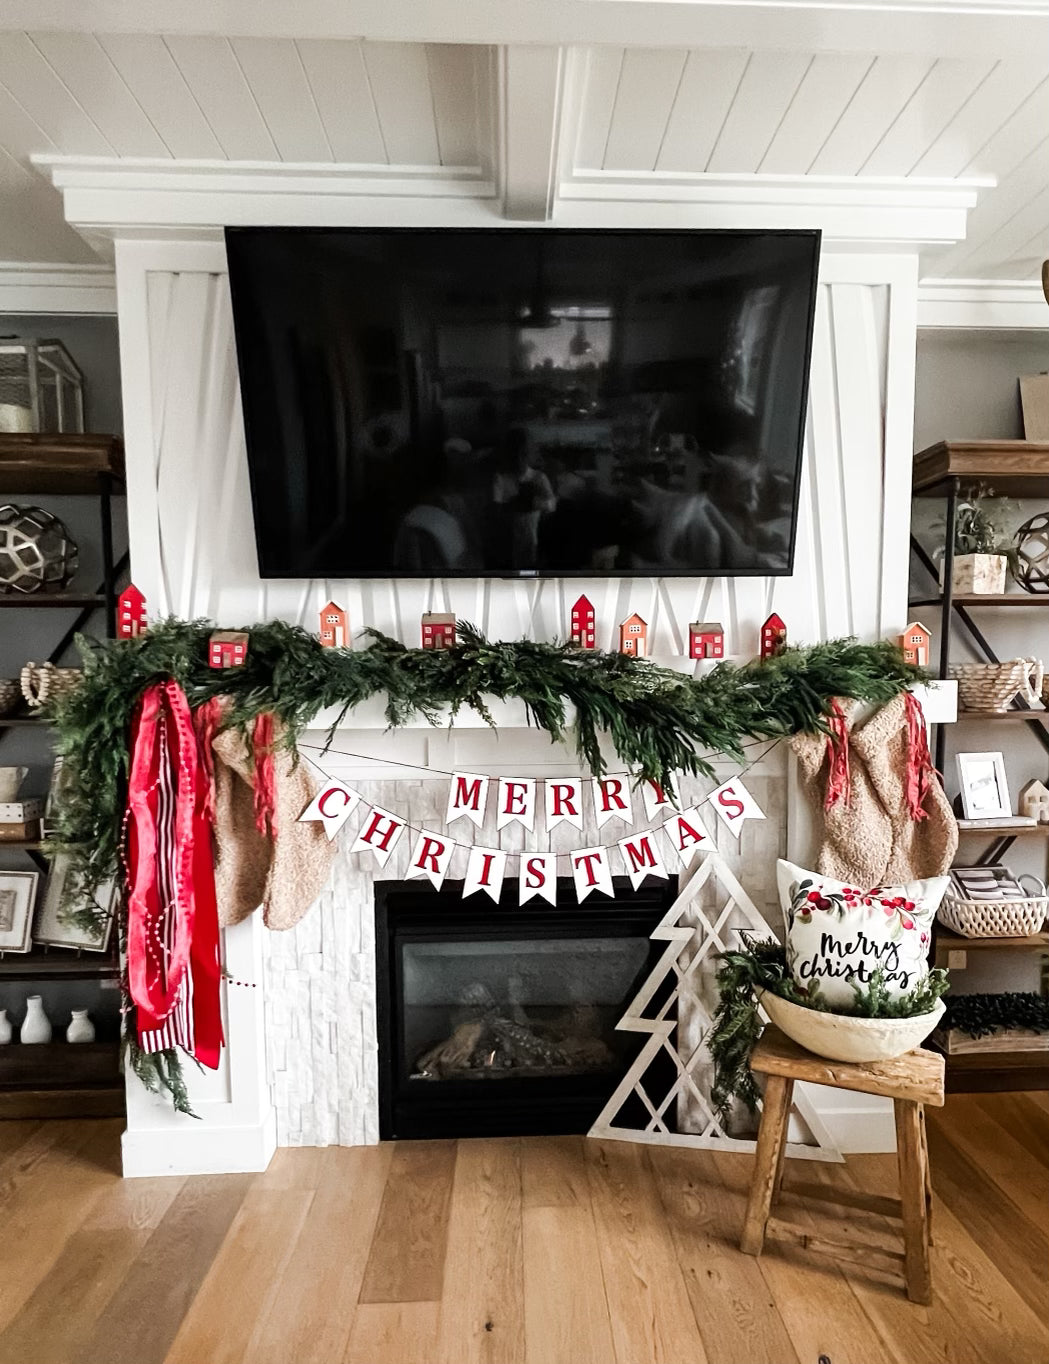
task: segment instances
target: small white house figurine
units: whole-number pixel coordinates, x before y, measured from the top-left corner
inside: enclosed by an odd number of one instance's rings
[[[1028,782],[1022,789],[1019,796],[1018,809],[1018,814],[1034,819],[1040,824],[1049,824],[1049,787],[1039,780],[1035,779]]]

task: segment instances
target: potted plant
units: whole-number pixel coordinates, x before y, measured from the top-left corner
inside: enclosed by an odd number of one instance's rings
[[[952,592],[997,596],[1004,593],[1007,572],[1014,555],[1011,539],[1003,526],[1003,521],[1012,504],[1004,499],[994,498],[992,489],[979,485],[970,496],[959,501],[957,505],[952,576]],[[936,524],[946,534],[946,523],[942,520]],[[941,550],[941,587],[944,569]]]
[[[891,1059],[919,1046],[941,1019],[945,1010],[940,998],[950,987],[946,971],[935,967],[906,995],[890,995],[878,970],[863,988],[854,984],[855,1002],[851,1009],[831,1008],[815,984],[804,990],[791,976],[785,946],[773,940],[753,940],[744,934],[741,949],[721,954],[717,980],[720,1000],[707,1041],[714,1065],[713,1102],[724,1120],[734,1100],[740,1100],[754,1112],[760,1095],[748,1061],[763,1028],[760,1009],[789,1036],[815,1054],[837,1060],[872,1061]]]

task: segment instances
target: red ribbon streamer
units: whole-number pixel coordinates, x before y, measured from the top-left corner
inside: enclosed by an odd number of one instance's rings
[[[847,718],[839,701],[833,698],[830,703],[830,715],[828,721],[830,736],[827,741],[828,775],[825,808],[830,809],[842,798],[847,806],[851,799],[851,777],[849,763],[849,752]]]
[[[271,713],[263,713],[256,718],[253,734],[254,770],[254,804],[255,822],[258,832],[272,839],[276,837],[275,806],[275,778],[273,756],[274,734],[274,721]]]
[[[908,735],[908,758],[906,774],[906,798],[911,818],[917,822],[929,818],[924,805],[935,771],[932,762],[928,742],[928,733],[924,715],[919,700],[910,692],[904,692]]]

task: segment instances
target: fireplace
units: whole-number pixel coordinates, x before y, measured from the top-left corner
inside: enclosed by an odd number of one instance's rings
[[[448,883],[439,891],[409,883],[376,883],[377,1010],[379,1078],[379,1129],[381,1139],[586,1132],[638,1052],[643,1038],[614,1029],[665,945],[652,943],[649,937],[675,896],[671,885],[635,890],[616,880],[614,898],[577,903],[571,881],[558,882],[556,907],[537,900],[518,906],[516,883],[508,883],[497,905],[481,893],[463,900],[461,883]]]

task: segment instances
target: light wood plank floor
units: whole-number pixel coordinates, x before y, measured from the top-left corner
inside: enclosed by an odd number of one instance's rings
[[[1042,1096],[951,1096],[945,1110],[928,1113],[935,1190],[934,1304],[919,1308],[874,1273],[771,1245],[759,1261],[736,1250],[752,1159],[569,1138],[402,1143],[374,1148],[279,1151],[266,1174],[123,1182],[117,1175],[117,1122],[0,1122],[0,1364],[816,1364],[821,1355],[839,1364],[1047,1364],[1049,1352],[1049,1110]],[[893,1157],[865,1156],[838,1167],[805,1165],[798,1178],[892,1193]],[[879,1239],[886,1224],[856,1212],[850,1229]],[[817,1220],[793,1199],[792,1218]]]

